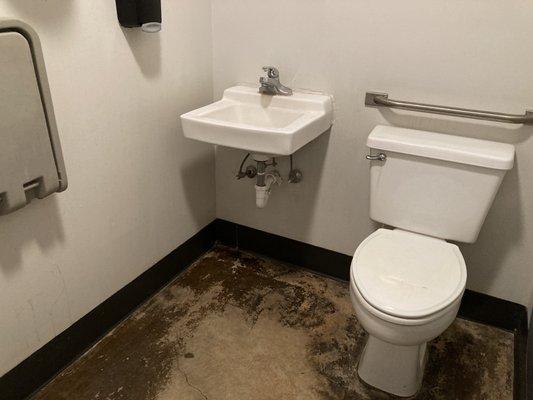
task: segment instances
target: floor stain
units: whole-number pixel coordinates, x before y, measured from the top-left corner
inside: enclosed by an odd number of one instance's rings
[[[130,400],[261,399],[373,400],[396,398],[363,384],[357,377],[357,364],[367,336],[359,324],[351,306],[347,284],[280,262],[223,247],[216,247],[145,304],[34,396],[33,400],[99,399],[108,400],[126,399]],[[422,389],[413,399],[419,400],[434,399],[502,400],[512,399],[513,379],[513,334],[472,322],[458,319],[447,331],[429,345],[429,357]]]

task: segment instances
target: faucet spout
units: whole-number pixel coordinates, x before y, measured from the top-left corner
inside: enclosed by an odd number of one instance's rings
[[[267,77],[260,77],[259,81],[261,85],[259,89],[259,93],[270,95],[278,95],[289,96],[293,94],[292,89],[284,85],[280,82],[279,75],[279,70],[275,67],[270,66],[266,66],[262,69],[267,73]]]

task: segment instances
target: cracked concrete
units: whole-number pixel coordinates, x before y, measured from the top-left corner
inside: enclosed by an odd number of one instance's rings
[[[201,389],[190,383],[187,373],[182,370],[179,363],[179,358],[176,362],[176,366],[179,372],[182,373],[188,386],[192,388],[198,392],[203,398],[207,400],[207,396],[203,393]],[[189,354],[191,353],[186,353]]]
[[[122,399],[133,400],[296,399],[314,400],[351,399],[356,400],[393,399],[388,395],[360,383],[356,372],[358,357],[366,339],[366,334],[360,326],[350,304],[347,284],[308,272],[296,267],[219,246],[204,256],[183,274],[139,309],[34,396],[34,400],[87,400],[91,399],[114,400]],[[422,389],[415,398],[442,400],[458,399],[499,400],[512,399],[513,377],[513,334],[498,329],[458,319],[446,332],[430,344],[428,364]]]

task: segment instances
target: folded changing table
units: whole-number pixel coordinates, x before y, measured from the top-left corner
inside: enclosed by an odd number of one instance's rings
[[[67,181],[45,66],[39,39],[34,30],[21,21],[0,19],[0,215],[9,213],[25,206],[34,198],[43,198],[53,193],[64,191],[67,187]]]

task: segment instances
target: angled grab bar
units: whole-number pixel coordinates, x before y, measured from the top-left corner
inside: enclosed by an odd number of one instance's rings
[[[507,123],[533,125],[533,111],[528,110],[523,114],[510,114],[461,108],[435,105],[395,100],[389,99],[387,93],[367,92],[365,98],[365,105],[369,107],[381,107],[394,108],[414,111],[475,119],[502,122]]]

